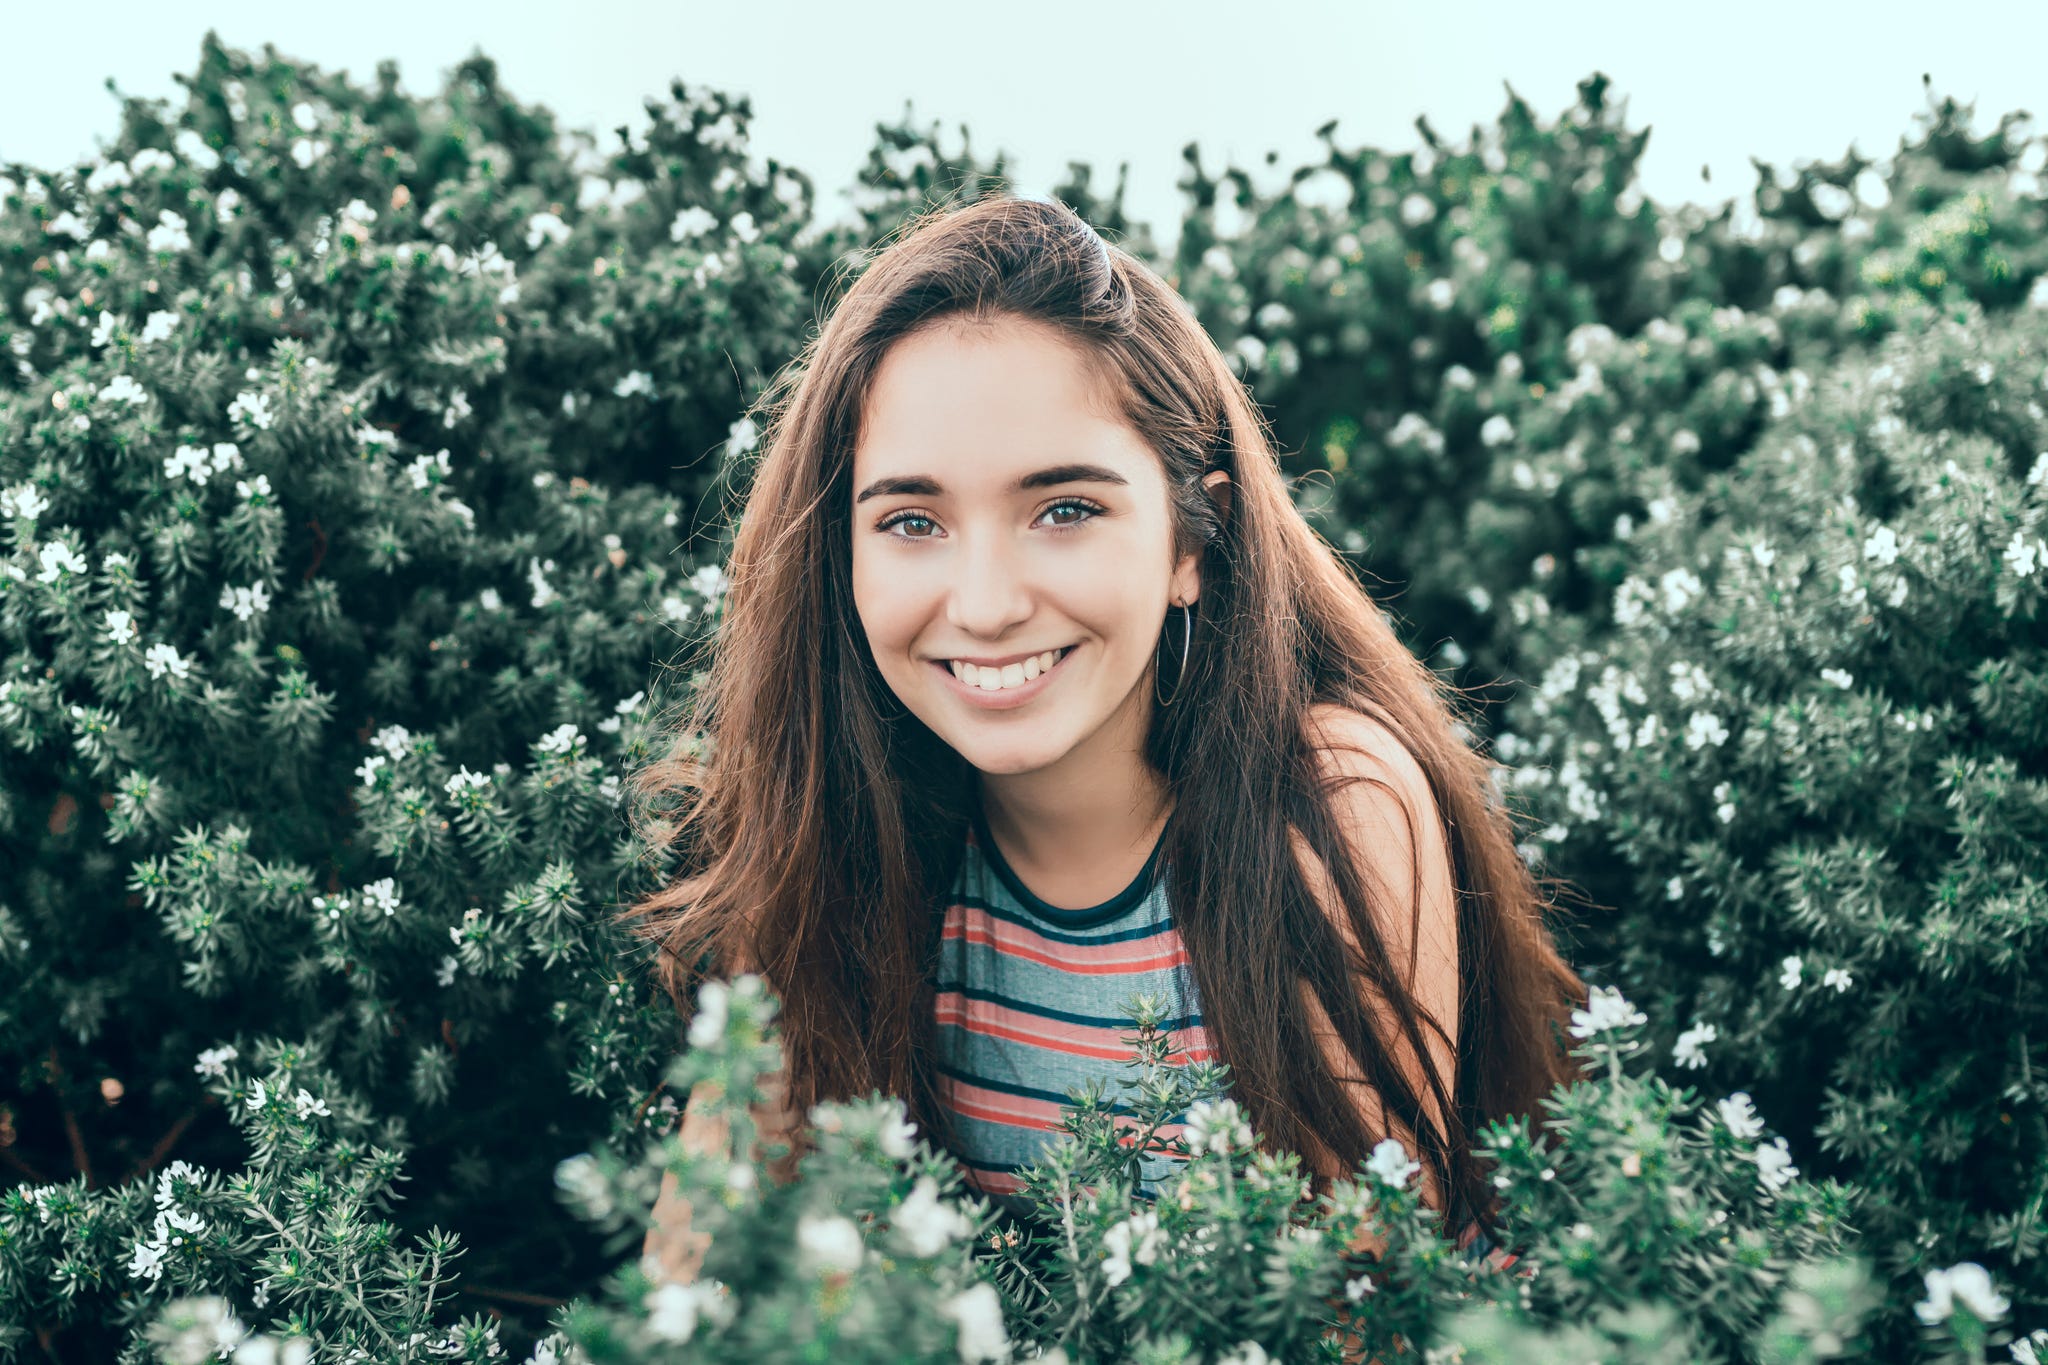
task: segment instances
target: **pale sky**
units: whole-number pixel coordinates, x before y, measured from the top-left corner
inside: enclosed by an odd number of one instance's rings
[[[643,96],[663,97],[673,77],[750,96],[753,152],[800,166],[820,185],[822,217],[839,218],[878,121],[894,121],[909,100],[917,125],[941,124],[944,147],[957,148],[963,122],[984,158],[1003,148],[1023,193],[1047,194],[1073,159],[1094,163],[1096,187],[1107,191],[1122,160],[1131,163],[1128,210],[1169,244],[1177,234],[1182,146],[1195,140],[1212,175],[1233,157],[1263,186],[1321,152],[1313,129],[1335,117],[1340,146],[1417,147],[1414,119],[1425,112],[1445,142],[1461,146],[1473,122],[1493,125],[1511,84],[1547,123],[1571,103],[1579,79],[1604,71],[1631,127],[1652,126],[1640,183],[1653,201],[1717,203],[1754,187],[1751,154],[1776,162],[1891,153],[1926,106],[1921,74],[1932,74],[1935,92],[1977,102],[1977,128],[2043,97],[2048,5],[2041,0],[1982,0],[1950,10],[1883,0],[1852,6],[1783,0],[1657,6],[1609,1],[1540,7],[1497,0],[1397,4],[1281,0],[1256,6],[1193,0],[1034,6],[870,0],[860,6],[781,0],[465,5],[365,0],[285,6],[270,0],[214,0],[207,5],[100,0],[85,12],[22,0],[0,0],[0,27],[15,55],[0,89],[0,156],[52,168],[91,157],[116,130],[117,106],[105,80],[134,95],[180,96],[171,74],[193,71],[205,29],[254,53],[264,42],[369,86],[380,58],[397,60],[402,89],[424,95],[448,68],[478,48],[494,58],[509,91],[605,138],[621,123],[644,129]]]

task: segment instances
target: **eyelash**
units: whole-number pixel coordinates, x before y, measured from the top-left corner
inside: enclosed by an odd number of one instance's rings
[[[1103,515],[1106,509],[1083,498],[1068,497],[1050,504],[1040,512],[1040,516],[1061,507],[1077,507],[1092,514],[1089,518],[1048,528],[1059,534],[1083,527],[1096,516]],[[907,510],[892,514],[877,525],[877,531],[887,534],[895,526],[903,522],[915,520],[932,521],[930,517],[913,510]],[[895,536],[894,538],[909,541],[933,538],[929,536]]]

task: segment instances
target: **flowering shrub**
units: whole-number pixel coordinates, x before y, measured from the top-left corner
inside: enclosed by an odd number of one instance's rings
[[[1618,907],[1587,948],[1656,1015],[1675,1066],[1749,1087],[1778,1119],[1800,1166],[1849,1179],[1869,1192],[1853,1218],[1895,1291],[1968,1254],[2012,1279],[2023,1316],[2048,1313],[2039,1204],[2048,1190],[2048,1092],[2038,1071],[2048,997],[2033,966],[2048,943],[2048,786],[2040,765],[2048,718],[2040,626],[2048,556],[2048,423],[2041,403],[2048,324],[2038,312],[1995,323],[1965,305],[1953,320],[1923,309],[1871,359],[1853,359],[1821,377],[1723,474],[1692,490],[1645,471],[1663,509],[1633,536],[1607,624],[1560,611],[1531,613],[1530,648],[1551,651],[1539,685],[1514,705],[1498,750],[1546,828],[1531,849]],[[1887,1327],[1895,1350],[1914,1323],[1895,1311]]]
[[[710,1244],[693,1283],[660,1281],[652,1255],[619,1268],[600,1301],[570,1304],[540,1353],[548,1360],[657,1360],[686,1344],[690,1361],[834,1360],[1232,1362],[1387,1359],[1425,1347],[1429,1361],[1812,1361],[1862,1358],[1860,1327],[1877,1298],[1862,1262],[1843,1253],[1847,1188],[1803,1180],[1742,1092],[1710,1103],[1646,1074],[1637,1062],[1645,1016],[1615,992],[1598,988],[1571,1026],[1590,1076],[1551,1097],[1552,1132],[1538,1139],[1526,1118],[1486,1133],[1513,1255],[1462,1250],[1442,1239],[1439,1215],[1418,1202],[1417,1163],[1390,1140],[1320,1199],[1311,1199],[1296,1156],[1264,1151],[1233,1101],[1218,1098],[1223,1067],[1168,1065],[1160,1001],[1133,1001],[1130,1080],[1069,1097],[1060,1136],[1024,1178],[1036,1216],[1021,1223],[967,1192],[954,1159],[917,1139],[896,1099],[820,1105],[811,1115],[816,1142],[790,1184],[775,1184],[751,1154],[761,1078],[782,1067],[772,993],[752,976],[704,986],[695,1038],[669,1074],[678,1089],[709,1083],[733,1140],[728,1152],[693,1153],[673,1134],[632,1153],[605,1149],[563,1163],[565,1197],[621,1243],[637,1241],[663,1170],[675,1173]],[[1931,1277],[1919,1313],[1930,1329],[1925,1359],[1967,1359],[2006,1308],[1982,1267],[1966,1263]],[[1184,1112],[1183,1135],[1162,1141],[1180,1159],[1151,1202],[1138,1196],[1138,1156],[1164,1123]]]
[[[696,1346],[760,1358],[824,1338],[887,1359],[1037,1351],[1079,1359],[1335,1358],[1342,1324],[1362,1350],[1630,1349],[1639,1338],[1766,1360],[1851,1350],[1872,1289],[1839,1254],[1846,1193],[1793,1175],[1834,1163],[1872,1183],[1888,1316],[1965,1344],[2038,1247],[2040,1103],[2026,1048],[1884,1034],[1886,1020],[1953,1030],[1988,1000],[2031,1026],[2019,962],[2035,926],[2027,848],[2034,656],[1930,605],[1999,554],[2018,604],[2048,550],[2004,503],[2018,466],[1969,495],[1977,549],[1925,521],[1956,567],[1907,612],[1952,655],[1907,651],[1906,694],[1938,696],[1957,656],[1981,670],[1939,733],[1971,766],[1900,797],[1936,907],[1918,930],[1928,984],[1899,978],[1857,1031],[1819,1026],[1783,1055],[1780,1021],[1845,1009],[1898,963],[1896,887],[1863,955],[1767,914],[1752,865],[1709,849],[1686,883],[1758,938],[1725,964],[1685,954],[1682,921],[1645,917],[1622,965],[1687,964],[1639,992],[1662,1029],[1785,1126],[1782,1140],[1623,1069],[1559,1100],[1558,1146],[1494,1135],[1516,1263],[1451,1247],[1416,1203],[1406,1154],[1384,1147],[1337,1201],[1309,1208],[1294,1164],[1260,1152],[1235,1111],[1147,1071],[1136,1114],[1189,1111],[1199,1144],[1172,1199],[1142,1208],[1128,1192],[1128,1113],[1084,1097],[1032,1188],[1039,1216],[1006,1229],[879,1099],[826,1110],[807,1182],[785,1190],[644,1139],[673,1127],[672,1016],[603,912],[661,873],[621,831],[618,778],[661,738],[647,665],[716,634],[726,582],[714,546],[678,564],[674,541],[717,522],[756,442],[746,402],[804,338],[817,305],[911,211],[1002,177],[916,129],[880,129],[851,230],[817,226],[808,177],[747,155],[744,104],[680,86],[609,150],[509,98],[481,57],[424,100],[208,42],[183,109],[132,100],[106,154],[71,171],[0,166],[0,1073],[0,1352],[77,1359],[487,1359],[626,1358]],[[1333,540],[1388,553],[1368,514],[1409,533],[1418,630],[1460,633],[1503,600],[1497,657],[1585,647],[1638,553],[1621,521],[1685,505],[1651,547],[1706,519],[1726,466],[1828,356],[1973,300],[1997,312],[2041,293],[2020,143],[1972,139],[1947,115],[1895,174],[1896,209],[1833,221],[1814,176],[1764,209],[1771,234],[1646,209],[1629,183],[1640,140],[1611,118],[1597,78],[1564,126],[1540,129],[1516,100],[1493,150],[1361,159],[1346,216],[1268,214],[1219,232],[1205,177],[1172,273],[1274,408],[1280,437],[1344,473]],[[2023,346],[1916,380],[1914,429],[1968,471],[1985,447],[2039,449]],[[725,1229],[715,1290],[655,1285],[624,1254],[666,1168]],[[1809,737],[1788,800],[1807,824],[1891,809],[1848,789],[1875,769]],[[766,1055],[769,1003],[735,991],[724,1051],[707,1025],[681,1075],[742,1091]],[[1830,1158],[1803,1145],[1816,1115],[1792,1061],[1835,1038],[1863,1065]],[[1648,868],[1707,797],[1646,783],[1614,821]],[[1148,259],[1150,237],[1078,171],[1060,195]],[[1642,1025],[1604,994],[1588,1004],[1588,1047]],[[1675,562],[1616,602],[1618,627],[1646,594],[1692,594]],[[1775,1015],[1753,994],[1759,972],[1817,985]],[[1755,743],[1731,707],[1684,754]],[[1964,863],[1933,872],[1934,825],[1952,818]],[[1587,206],[1580,239],[1542,237],[1563,202]],[[1567,757],[1555,795],[1594,801]],[[1713,811],[1759,800],[1729,774]],[[1386,1245],[1376,1257],[1346,1250],[1367,1224]],[[1744,815],[1744,857],[1776,836]]]

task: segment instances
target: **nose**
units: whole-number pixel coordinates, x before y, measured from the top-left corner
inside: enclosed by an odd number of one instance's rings
[[[1019,556],[1009,539],[1001,534],[970,536],[956,559],[953,588],[948,595],[948,621],[957,631],[980,638],[997,639],[1031,614],[1032,593]]]

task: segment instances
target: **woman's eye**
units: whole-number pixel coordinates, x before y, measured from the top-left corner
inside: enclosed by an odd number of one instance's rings
[[[916,514],[902,514],[884,522],[879,529],[885,532],[892,531],[895,527],[910,522],[921,522],[928,526],[932,524],[929,518]],[[899,538],[913,539],[918,538],[929,538],[924,535],[908,535]]]
[[[1061,530],[1078,526],[1102,513],[1103,509],[1085,500],[1065,499],[1048,506],[1040,515],[1040,521],[1062,511],[1086,514],[1052,522],[1052,529]],[[927,529],[921,532],[896,534],[898,539],[922,539],[933,538],[930,530],[935,524],[932,519],[922,514],[907,511],[895,514],[879,524],[876,529],[884,533],[895,533],[896,527],[920,523]]]
[[[1100,509],[1091,504],[1075,500],[1064,500],[1047,508],[1045,515],[1049,516],[1064,509],[1079,511],[1089,515],[1085,517],[1054,523],[1059,526],[1078,526],[1098,513]]]

